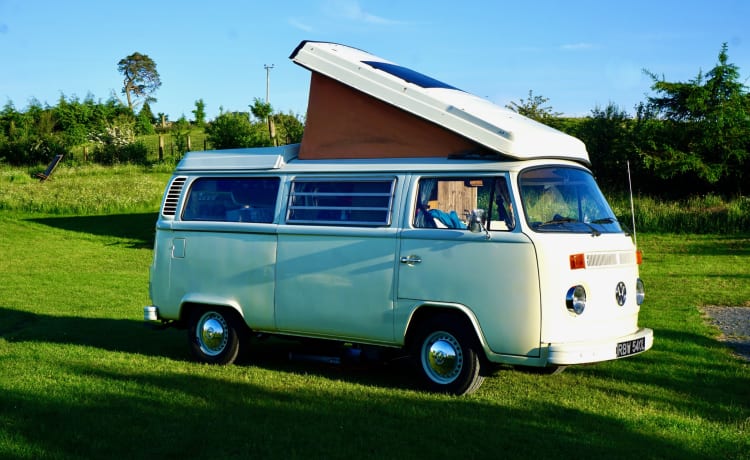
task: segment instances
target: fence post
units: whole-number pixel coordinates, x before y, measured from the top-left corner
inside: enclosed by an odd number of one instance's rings
[[[187,136],[187,144],[186,142],[187,151],[191,151],[192,150],[191,145],[191,138],[189,134]]]
[[[159,138],[158,157],[159,162],[163,161],[164,149],[164,140],[162,135],[160,134],[158,138]]]
[[[83,149],[83,160],[85,164],[88,160],[88,146],[84,146]]]

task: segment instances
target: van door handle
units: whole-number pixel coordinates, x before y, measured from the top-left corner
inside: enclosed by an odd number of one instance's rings
[[[416,255],[410,255],[408,256],[403,256],[400,258],[400,262],[404,264],[412,265],[417,264],[422,262],[422,258],[420,256]]]

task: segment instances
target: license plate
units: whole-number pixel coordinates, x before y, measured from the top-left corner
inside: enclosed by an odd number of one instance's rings
[[[616,355],[618,358],[627,356],[631,355],[645,351],[645,337],[640,338],[624,342],[621,342],[616,345]]]

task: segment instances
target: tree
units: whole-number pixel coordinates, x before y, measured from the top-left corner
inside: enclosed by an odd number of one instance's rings
[[[638,162],[636,156],[632,154],[632,120],[626,112],[622,110],[614,103],[609,103],[606,108],[595,107],[591,112],[591,116],[586,118],[581,124],[577,134],[586,145],[594,172],[600,185],[609,189],[623,188],[626,168],[628,160],[633,160],[630,165],[635,167]]]
[[[144,135],[155,134],[155,127],[154,129],[155,118],[150,107],[150,105],[147,100],[143,105],[141,109],[136,118],[135,130],[137,135]]]
[[[151,96],[161,85],[160,77],[156,67],[156,63],[147,55],[136,52],[120,60],[118,64],[118,70],[124,76],[122,93],[126,95],[128,108],[134,112],[134,107],[137,102],[133,99],[143,98],[144,101],[157,101]]]
[[[255,98],[253,104],[249,106],[253,115],[260,121],[267,121],[269,137],[273,145],[276,145],[275,134],[275,125],[272,117],[273,111],[271,104],[263,101],[259,98]]]
[[[304,125],[298,116],[294,114],[291,111],[287,114],[279,113],[272,115],[273,120],[278,129],[277,137],[279,140],[280,144],[289,144],[300,143],[302,139],[304,130]]]
[[[553,119],[560,116],[562,114],[553,111],[551,106],[545,104],[549,103],[549,99],[540,95],[533,96],[533,90],[529,90],[528,99],[520,99],[519,102],[512,102],[506,105],[506,108],[542,123],[549,124],[553,121]]]
[[[705,188],[718,188],[725,193],[741,193],[744,174],[748,168],[750,145],[750,100],[745,85],[741,83],[738,67],[728,62],[727,44],[723,43],[716,66],[704,75],[700,71],[696,78],[687,82],[669,82],[649,71],[645,71],[653,80],[652,90],[658,94],[648,98],[648,102],[639,108],[638,119],[639,151],[646,165],[662,178],[678,178],[688,183],[696,181]]]
[[[205,120],[206,116],[205,109],[205,104],[202,98],[198,100],[194,102],[196,109],[191,112],[194,114],[196,127],[197,126],[201,127],[205,125]]]
[[[209,143],[216,149],[221,149],[251,147],[266,146],[268,145],[267,141],[261,133],[262,125],[255,125],[250,122],[246,113],[221,113],[215,120],[208,124],[205,130]]]
[[[143,104],[139,113],[139,116],[143,116],[146,119],[151,123],[154,124],[158,121],[156,117],[154,115],[151,109],[150,104],[147,100]]]
[[[177,121],[173,123],[171,130],[172,137],[174,141],[178,156],[180,157],[189,150],[189,139],[191,128],[190,124],[183,114]]]

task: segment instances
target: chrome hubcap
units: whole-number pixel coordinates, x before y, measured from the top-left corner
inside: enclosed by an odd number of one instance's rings
[[[460,345],[457,339],[449,333],[443,332],[434,332],[425,340],[422,347],[421,358],[423,368],[430,379],[437,383],[446,384],[453,382],[459,375],[463,366],[463,356]]]
[[[196,337],[200,348],[203,353],[209,356],[215,356],[221,353],[226,347],[228,340],[228,324],[223,316],[215,312],[207,312],[199,320],[196,330]]]

